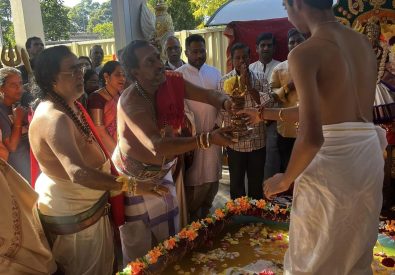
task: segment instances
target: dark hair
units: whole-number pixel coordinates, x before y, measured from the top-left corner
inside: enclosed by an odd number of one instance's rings
[[[30,49],[31,47],[31,43],[35,40],[41,40],[41,38],[34,36],[33,37],[29,37],[26,41],[25,46],[26,49]]]
[[[43,50],[37,58],[35,62],[35,68],[34,73],[35,81],[38,87],[34,87],[34,95],[38,100],[42,100],[49,92],[53,92],[53,85],[58,74],[59,74],[62,60],[69,56],[73,54],[67,46],[61,45],[62,46],[57,46],[46,49]]]
[[[304,37],[303,33],[299,32],[296,28],[291,28],[288,32],[287,36],[288,40],[293,36],[298,35],[300,35]]]
[[[190,36],[186,38],[185,43],[185,47],[188,48],[191,44],[193,42],[201,42],[205,44],[206,44],[205,40],[201,35],[197,34],[194,34],[190,35]]]
[[[306,4],[314,8],[321,10],[331,9],[333,5],[333,0],[303,0]],[[288,0],[289,5],[292,6],[293,4],[293,0]]]
[[[89,57],[85,56],[79,56],[78,59],[80,60],[84,59],[88,61],[90,64],[92,68],[92,63]]]
[[[122,66],[121,65],[118,61],[107,61],[102,68],[99,73],[99,80],[101,84],[101,86],[105,87],[105,81],[104,74],[106,73],[110,75],[113,73],[118,66]]]
[[[257,47],[259,45],[261,41],[266,40],[272,39],[273,45],[277,44],[276,43],[276,40],[273,34],[274,33],[262,33],[257,37],[256,42]]]
[[[92,46],[92,47],[89,52],[89,57],[91,54],[93,49],[96,48],[100,48],[103,53],[104,55],[104,53],[103,49],[101,45],[96,45]]]
[[[137,55],[136,54],[136,50],[142,48],[150,46],[150,42],[143,40],[135,40],[131,42],[124,48],[124,49],[121,56],[121,61],[127,75],[130,79],[134,79],[130,72],[133,69],[135,69],[139,67],[139,59]]]
[[[231,58],[233,58],[234,54],[235,51],[241,49],[246,49],[248,53],[249,56],[250,54],[250,48],[246,45],[242,43],[238,42],[239,43],[235,43],[231,48]]]
[[[84,76],[84,84],[86,84],[86,83],[93,75],[97,75],[96,71],[92,69],[89,69],[85,71]]]

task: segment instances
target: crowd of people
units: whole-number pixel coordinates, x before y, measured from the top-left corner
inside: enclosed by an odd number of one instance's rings
[[[118,268],[115,259],[123,258],[123,265],[146,254],[153,246],[178,232],[182,226],[207,216],[217,193],[222,170],[222,156],[227,155],[230,177],[230,195],[232,199],[246,195],[255,199],[270,198],[286,190],[296,181],[291,219],[290,244],[284,266],[288,274],[350,274],[359,270],[368,275],[380,208],[384,143],[381,132],[371,124],[377,72],[376,61],[371,46],[362,36],[337,23],[331,11],[332,1],[284,0],[290,20],[298,28],[288,30],[289,61],[280,62],[273,59],[277,41],[273,33],[263,33],[257,37],[255,50],[241,43],[234,44],[230,51],[233,70],[223,76],[217,68],[206,64],[206,42],[202,36],[193,33],[185,41],[186,62],[181,59],[182,46],[176,37],[170,35],[163,46],[165,62],[156,48],[147,41],[134,40],[123,49],[118,61],[103,62],[104,52],[98,44],[93,47],[89,56],[75,56],[66,46],[57,46],[46,49],[39,37],[29,38],[26,43],[31,65],[0,69],[0,179],[7,178],[9,198],[19,197],[13,182],[25,186],[28,203],[23,210],[28,213],[19,219],[29,221],[33,233],[18,241],[8,241],[16,249],[0,257],[10,271],[46,274],[111,274]],[[245,110],[236,110],[234,103],[224,90],[224,82],[235,75],[247,87]],[[244,114],[253,131],[250,136],[240,140],[232,136],[232,114]],[[30,253],[28,266],[16,252],[21,248]],[[250,63],[251,49],[260,56],[256,63]],[[25,181],[34,187],[37,194],[27,187]],[[361,215],[356,215],[362,207],[368,209]],[[354,240],[352,245],[344,241],[345,237]],[[307,42],[303,33],[312,33]],[[355,232],[354,225],[365,228]],[[43,236],[37,212],[45,232]],[[114,257],[121,249],[123,257]],[[351,158],[354,164],[346,169]],[[358,49],[350,46],[361,45]]]

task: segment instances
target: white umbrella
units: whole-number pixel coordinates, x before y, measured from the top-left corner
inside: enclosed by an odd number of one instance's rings
[[[287,13],[285,9],[282,4],[282,0],[229,0],[216,11],[210,18],[207,22],[205,26],[211,26],[226,25],[233,21],[241,21],[262,20],[287,17]]]

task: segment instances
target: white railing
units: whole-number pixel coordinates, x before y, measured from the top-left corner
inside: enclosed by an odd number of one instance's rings
[[[225,27],[217,27],[213,28],[210,28],[198,30],[186,30],[174,33],[179,39],[184,50],[185,46],[185,39],[191,34],[199,34],[203,36],[206,41],[207,57],[207,64],[211,65],[217,68],[224,74],[226,71],[226,51],[228,44],[228,40],[223,34]],[[65,45],[69,47],[77,56],[82,56],[80,55],[88,56],[90,48],[94,45],[101,45],[103,49],[105,56],[105,60],[111,60],[113,55],[116,54],[115,43],[113,37],[112,39],[108,39],[87,41],[75,42],[64,44],[56,44],[59,45]],[[186,62],[186,58],[183,50],[182,57]],[[47,47],[52,47],[56,45],[51,45]]]

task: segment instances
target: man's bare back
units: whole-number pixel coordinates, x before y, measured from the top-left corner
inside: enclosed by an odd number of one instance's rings
[[[307,104],[315,104],[319,103],[322,125],[341,123],[342,122],[372,121],[372,108],[375,91],[375,80],[377,77],[376,59],[372,47],[365,37],[349,28],[335,22],[327,22],[317,27],[311,38],[297,47],[290,53],[289,58],[291,73],[296,83],[303,87],[297,90],[300,96],[311,97]],[[314,103],[313,99],[315,96],[310,94],[311,91],[304,89],[306,80],[306,74],[310,74],[311,81],[310,84],[316,79],[318,96],[318,101]]]

